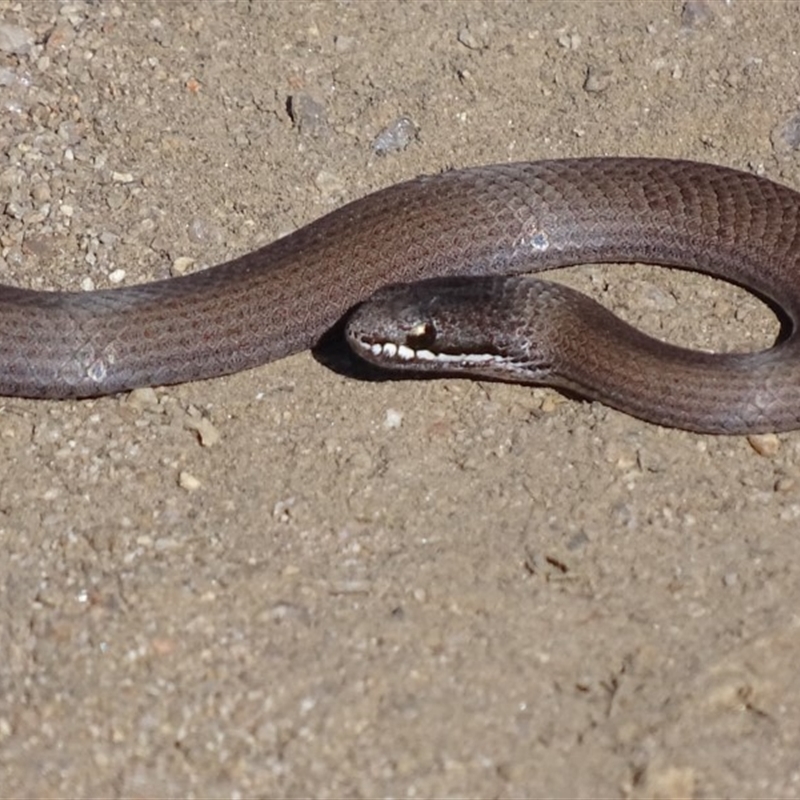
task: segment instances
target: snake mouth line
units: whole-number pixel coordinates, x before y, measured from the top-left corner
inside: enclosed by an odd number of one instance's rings
[[[391,342],[373,343],[358,340],[359,348],[376,358],[386,362],[405,363],[423,362],[427,364],[457,365],[461,366],[494,364],[501,365],[507,363],[508,359],[498,354],[486,353],[453,353],[435,352],[425,349],[415,349],[408,346]]]

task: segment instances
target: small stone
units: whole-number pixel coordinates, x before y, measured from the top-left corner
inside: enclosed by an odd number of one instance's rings
[[[779,154],[797,151],[800,147],[800,112],[796,112],[774,127],[770,135],[773,151]]]
[[[706,0],[686,0],[681,11],[681,26],[686,29],[697,28],[710,22],[713,17],[713,13]]]
[[[542,412],[547,414],[555,412],[558,406],[555,396],[551,395],[546,395],[543,399],[540,407]]]
[[[13,188],[21,186],[26,180],[24,171],[16,167],[11,166],[1,172],[0,173],[0,187],[4,187]]]
[[[129,393],[126,399],[127,405],[138,410],[142,410],[146,408],[152,408],[158,406],[158,398],[156,393],[152,387],[141,387],[133,390]]]
[[[334,48],[337,53],[342,53],[351,51],[356,41],[354,37],[345,35],[338,35],[334,37]]]
[[[565,49],[574,50],[578,50],[582,42],[581,36],[579,34],[575,33],[562,32],[557,38],[557,42],[559,46]]]
[[[184,489],[190,492],[195,491],[200,488],[202,484],[197,478],[187,471],[181,471],[179,475],[179,485]]]
[[[202,244],[219,244],[222,240],[223,236],[219,228],[212,223],[202,218],[195,217],[190,222],[188,228],[188,237],[193,243]]]
[[[185,422],[185,427],[196,432],[197,432],[201,446],[206,447],[211,447],[215,445],[220,441],[221,437],[218,431],[210,420],[204,417],[194,417],[188,416]]]
[[[385,155],[389,153],[403,150],[418,137],[418,128],[409,116],[401,116],[388,125],[377,135],[372,144],[373,151],[378,155]]]
[[[764,457],[771,457],[777,454],[780,447],[780,441],[775,433],[768,433],[766,434],[754,434],[747,437],[748,442],[755,452]]]
[[[645,306],[663,312],[669,312],[675,309],[677,305],[677,301],[675,297],[658,286],[649,282],[645,284],[641,293],[642,301]]]
[[[474,50],[481,50],[485,48],[485,45],[475,37],[468,27],[462,27],[458,33],[457,38],[460,43],[469,49]]]
[[[126,275],[126,270],[119,268],[114,270],[108,275],[108,279],[110,283],[115,284],[119,284],[124,280]]]
[[[34,36],[29,30],[12,24],[0,24],[0,52],[3,52],[18,55],[23,55],[29,52],[34,42]]]
[[[20,81],[16,73],[12,69],[5,67],[0,67],[0,86],[5,87],[18,85]]]
[[[300,622],[304,624],[308,624],[310,620],[310,615],[307,608],[287,602],[280,602],[270,607],[267,613],[274,622]]]
[[[134,176],[130,173],[111,172],[111,177],[114,182],[126,184],[134,181]]]
[[[171,274],[176,275],[184,275],[194,266],[195,260],[190,257],[181,256],[176,258],[173,262],[171,268]]]
[[[322,135],[327,131],[328,125],[325,106],[307,94],[299,94],[290,96],[288,107],[289,114],[293,122],[301,134],[316,137]]]
[[[42,223],[46,217],[46,212],[42,210],[38,210],[26,214],[24,218],[24,222],[27,227],[31,227]]]
[[[344,181],[336,174],[326,170],[320,170],[314,178],[314,183],[322,196],[326,198],[336,197],[342,194],[345,188]]]
[[[75,29],[67,21],[59,20],[46,38],[46,49],[51,53],[68,50],[75,37]]]
[[[591,65],[587,69],[586,77],[583,86],[584,90],[590,93],[599,93],[605,91],[611,83],[612,73],[610,70]]]
[[[724,575],[722,580],[723,584],[726,588],[734,586],[738,583],[738,574],[735,572],[729,572]]]
[[[120,189],[110,191],[106,199],[107,206],[112,210],[120,209],[125,203],[127,199],[126,191]]]
[[[31,195],[35,202],[40,203],[44,203],[51,200],[51,191],[49,185],[46,183],[38,183],[31,190]]]
[[[21,220],[24,218],[25,210],[20,204],[12,201],[5,206],[4,213],[12,219]]]
[[[297,498],[291,497],[277,501],[274,506],[272,512],[273,519],[280,522],[285,523],[290,521],[292,514],[291,510],[295,503]]]
[[[384,424],[384,428],[391,430],[401,427],[403,418],[402,412],[389,408],[391,409],[387,409]]]
[[[651,798],[693,798],[697,796],[697,780],[694,770],[688,767],[668,766],[657,769],[646,769],[642,779],[642,788],[638,795]]]

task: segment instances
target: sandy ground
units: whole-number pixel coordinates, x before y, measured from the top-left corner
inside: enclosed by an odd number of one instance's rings
[[[760,443],[665,430],[548,390],[462,381],[364,383],[328,370],[307,353],[229,378],[82,403],[5,400],[0,408],[0,793],[4,797],[744,796],[795,797],[800,794],[800,433]],[[355,197],[416,174],[477,163],[597,154],[691,157],[757,171],[800,189],[800,155],[791,147],[797,131],[800,5],[775,2],[522,3],[438,2],[0,2],[1,279],[24,286],[79,289],[165,277],[193,259],[195,269],[247,252]],[[770,341],[776,321],[757,301],[709,279],[656,269],[591,267],[570,277],[625,317],[668,339],[712,348],[755,347]],[[419,128],[406,150],[376,156],[374,137],[403,114]]]

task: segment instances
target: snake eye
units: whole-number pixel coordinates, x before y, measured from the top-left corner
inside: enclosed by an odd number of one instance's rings
[[[406,337],[406,345],[415,350],[430,349],[436,340],[436,330],[434,325],[429,322],[420,322],[410,329]]]

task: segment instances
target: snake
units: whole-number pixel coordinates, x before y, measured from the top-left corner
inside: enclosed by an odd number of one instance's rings
[[[752,433],[800,428],[800,194],[765,177],[717,165],[675,159],[601,157],[511,163],[444,171],[398,183],[344,205],[266,246],[208,269],[139,285],[82,292],[40,291],[0,285],[0,395],[36,398],[82,398],[209,378],[248,369],[314,346],[327,331],[346,318],[346,339],[359,357],[391,369],[551,385],[659,425],[710,433]],[[570,264],[643,262],[698,271],[740,285],[774,306],[784,325],[775,345],[759,352],[710,353],[677,347],[645,335],[582,294],[533,276],[538,272]]]

